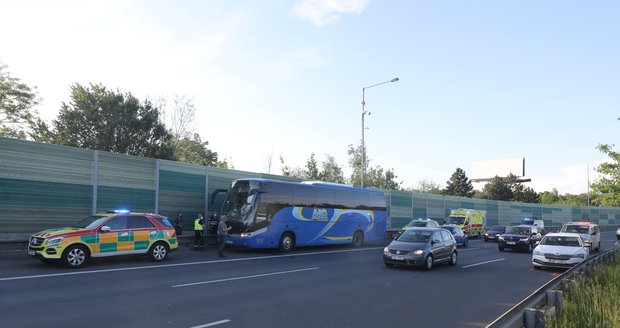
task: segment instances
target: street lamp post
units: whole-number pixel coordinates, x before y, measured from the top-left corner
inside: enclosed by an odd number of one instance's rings
[[[388,83],[400,81],[397,76],[396,78],[362,88],[362,146],[362,152],[361,175],[361,186],[363,189],[364,185],[365,163],[365,138],[364,140],[365,131],[364,118],[366,114],[370,115],[371,113],[365,111],[365,90],[373,87]]]

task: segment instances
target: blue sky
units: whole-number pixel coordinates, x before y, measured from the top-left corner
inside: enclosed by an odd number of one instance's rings
[[[617,142],[620,112],[620,42],[620,4],[616,1],[424,1],[367,0],[91,1],[7,1],[0,3],[2,39],[0,43],[0,61],[8,65],[11,74],[37,87],[44,100],[38,109],[47,120],[55,117],[62,101],[68,102],[71,83],[99,83],[146,98],[193,95],[197,111],[194,127],[218,154],[232,162],[236,169],[266,173],[268,158],[272,157],[271,173],[280,173],[280,154],[288,166],[302,166],[313,151],[321,162],[328,153],[347,167],[347,146],[361,142],[361,88],[398,77],[401,81],[366,89],[366,109],[373,114],[366,117],[366,141],[371,164],[394,169],[405,187],[416,186],[422,178],[443,185],[458,166],[471,175],[473,161],[515,157],[526,158],[526,175],[537,192],[556,188],[562,193],[579,193],[587,191],[587,167],[608,159],[595,149],[596,144]]]

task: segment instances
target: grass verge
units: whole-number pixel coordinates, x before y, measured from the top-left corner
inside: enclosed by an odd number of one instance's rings
[[[561,315],[556,317],[545,323],[545,327],[556,328],[588,327],[605,328],[616,328],[620,327],[620,255],[616,255],[612,263],[595,269],[593,275],[584,280],[583,284],[574,289],[571,293],[564,293],[563,308]]]

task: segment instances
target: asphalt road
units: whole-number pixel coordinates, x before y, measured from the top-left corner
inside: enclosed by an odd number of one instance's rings
[[[8,256],[0,258],[0,327],[9,327],[246,327],[482,327],[489,323],[562,271],[532,269],[531,254],[512,251],[499,252],[495,243],[471,240],[468,248],[460,248],[457,266],[439,265],[429,272],[418,269],[384,267],[382,260],[382,245],[367,246],[360,249],[342,246],[338,247],[304,248],[287,255],[266,251],[227,250],[228,259],[218,260],[215,248],[197,252],[184,248],[174,253],[162,264],[154,264],[143,256],[97,259],[78,270],[67,269],[57,264],[45,264],[27,256]],[[614,232],[602,232],[603,249],[611,247],[617,242]]]

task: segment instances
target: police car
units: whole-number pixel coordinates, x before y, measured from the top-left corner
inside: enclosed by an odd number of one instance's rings
[[[177,250],[178,244],[174,227],[166,217],[155,214],[137,213],[132,213],[126,210],[115,210],[90,216],[69,227],[45,230],[34,234],[30,237],[28,248],[28,255],[39,258],[43,261],[60,261],[66,266],[72,268],[80,267],[90,258],[134,254],[146,254],[154,261],[164,261],[170,252]]]

